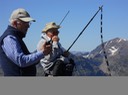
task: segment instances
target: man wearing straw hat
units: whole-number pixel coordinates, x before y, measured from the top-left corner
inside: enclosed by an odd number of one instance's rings
[[[73,69],[74,65],[74,63],[72,59],[71,58],[70,59],[71,55],[68,51],[67,53],[66,51],[61,45],[59,41],[59,37],[58,36],[59,32],[58,30],[60,27],[60,25],[56,25],[56,23],[54,22],[49,22],[51,23],[47,23],[44,29],[42,30],[41,39],[38,44],[37,46],[37,50],[41,48],[40,47],[46,40],[47,44],[51,44],[52,46],[52,52],[40,60],[41,65],[42,65],[46,76],[50,75],[55,76],[71,76],[72,74]]]

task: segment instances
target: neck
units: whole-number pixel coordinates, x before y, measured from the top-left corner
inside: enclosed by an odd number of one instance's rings
[[[25,34],[21,31],[15,26],[13,25],[9,25],[12,27],[16,29],[17,31],[18,29],[17,33],[18,35],[21,39],[25,37],[27,35]]]

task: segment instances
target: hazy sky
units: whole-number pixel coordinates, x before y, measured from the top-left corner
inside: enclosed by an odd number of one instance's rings
[[[89,21],[99,8],[99,6],[103,5],[103,31],[104,41],[107,41],[114,38],[118,37],[128,39],[128,0],[0,0],[0,35],[2,34],[7,27],[9,23],[9,18],[13,10],[19,8],[25,8],[36,21],[37,22],[32,23],[31,27],[29,29],[26,37],[24,40],[26,44],[30,51],[34,51],[38,42],[40,39],[41,31],[44,27],[46,23],[53,21],[54,21],[58,24],[59,24],[67,12],[70,10],[70,12],[62,24],[61,23],[62,28],[60,28],[60,32],[59,37],[60,35],[60,41],[63,47],[67,49]],[[71,51],[90,51],[94,49],[99,45],[101,44],[100,37],[100,11],[97,15],[84,32],[70,50]]]

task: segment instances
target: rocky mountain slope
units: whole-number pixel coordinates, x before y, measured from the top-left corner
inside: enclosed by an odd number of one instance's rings
[[[128,72],[128,40],[119,38],[114,38],[116,39],[113,39],[104,43],[104,45],[106,53],[110,67],[109,67],[111,71],[111,74],[114,76],[127,76],[128,74],[127,70]],[[88,58],[93,60],[94,62],[95,60],[95,64],[99,66],[99,67],[103,72],[108,73],[107,68],[106,62],[104,57],[103,50],[101,45],[98,46],[98,47],[89,53]]]

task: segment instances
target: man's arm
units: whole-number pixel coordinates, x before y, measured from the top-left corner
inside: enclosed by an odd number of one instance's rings
[[[17,37],[15,37],[11,35],[7,36],[7,37],[3,39],[3,45],[2,46],[3,50],[9,59],[11,60],[17,65],[21,67],[24,67],[29,66],[37,62],[42,58],[44,57],[44,53],[42,51],[38,51],[34,53],[26,55],[24,54],[21,48],[21,46],[16,38]]]

